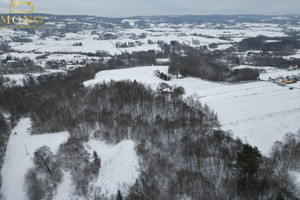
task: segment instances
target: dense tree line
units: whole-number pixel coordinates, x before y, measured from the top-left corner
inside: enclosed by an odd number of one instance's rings
[[[9,45],[8,42],[4,41],[6,42],[0,42],[0,51],[5,52],[9,52],[11,50]]]
[[[150,51],[131,52],[133,53],[123,52],[122,54],[118,55],[116,55],[109,60],[108,61],[108,66],[111,68],[125,68],[137,66],[147,66],[156,64],[156,52],[153,50],[148,50]]]
[[[299,170],[300,160],[300,130],[299,130],[295,133],[290,133],[285,136],[282,142],[278,141],[274,144],[271,154],[272,154],[273,162],[277,162],[278,170],[290,169],[295,171]]]
[[[286,59],[281,56],[293,54],[300,48],[300,44],[297,37],[290,37],[270,38],[263,36],[252,38],[247,38],[236,44],[232,47],[225,50],[217,50],[211,51],[205,46],[197,48],[189,47],[172,40],[170,45],[165,44],[161,45],[163,53],[169,53],[170,61],[169,72],[173,74],[177,74],[179,73],[184,76],[189,76],[198,77],[214,81],[227,81],[231,82],[238,81],[242,81],[257,80],[259,74],[257,70],[250,69],[236,70],[232,71],[231,68],[242,64],[246,64],[256,66],[271,66],[281,68],[288,68],[290,65],[295,64],[300,65],[300,59],[292,58],[294,59]],[[236,55],[236,51],[244,52],[249,51],[246,56],[240,56]],[[260,53],[252,52],[251,51],[252,50],[260,51]],[[272,39],[277,41],[266,42]]]
[[[236,80],[231,77],[236,74],[230,74],[230,70],[233,66],[237,66],[239,64],[239,60],[236,56],[232,56],[230,52],[217,50],[215,51],[211,51],[205,46],[199,48],[195,48],[184,45],[179,44],[174,42],[173,45],[171,42],[170,53],[170,59],[169,72],[173,74],[177,74],[179,73],[184,76],[190,76],[197,77],[214,81],[221,81]]]
[[[300,59],[284,59],[283,57],[279,56],[265,55],[262,53],[263,54],[251,55],[243,56],[239,57],[239,60],[240,64],[249,64],[249,63],[254,66],[269,66],[286,69],[287,68],[291,65],[295,64],[299,66],[300,64]]]
[[[279,37],[275,37],[257,36],[259,37],[247,38],[245,39],[235,45],[235,50],[244,52],[248,50],[248,55],[239,57],[240,64],[249,64],[256,66],[271,66],[281,68],[287,68],[293,64],[297,64],[299,67],[300,59],[292,58],[294,59],[287,59],[283,58],[283,56],[295,54],[300,47],[299,36]],[[255,52],[250,51],[259,51],[259,53]]]
[[[260,36],[256,37],[253,37],[244,39],[240,42],[239,42],[237,46],[239,51],[247,51],[251,50],[266,51],[271,51],[275,53],[275,54],[284,55],[288,55],[293,54],[297,51],[296,50],[300,48],[300,44],[299,39],[298,37],[273,37]]]
[[[0,169],[2,169],[2,165],[4,160],[5,153],[6,151],[7,141],[9,137],[10,129],[9,125],[3,114],[0,111]],[[1,189],[2,182],[2,178],[0,175],[0,187]],[[1,196],[1,192],[0,195]],[[1,197],[0,198],[1,200]]]
[[[31,73],[42,72],[44,71],[43,68],[37,65],[31,60],[28,58],[17,59],[13,59],[11,56],[7,56],[5,59],[1,60],[0,61],[0,74],[20,74]]]
[[[230,72],[227,80],[232,82],[239,81],[246,81],[257,80],[259,77],[259,70],[255,69],[247,68],[243,68],[245,69],[235,69]]]

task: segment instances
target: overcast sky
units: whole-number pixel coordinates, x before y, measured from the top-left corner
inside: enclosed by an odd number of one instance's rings
[[[91,15],[111,17],[125,17],[141,15],[143,16],[156,15],[180,15],[193,14],[197,15],[218,14],[262,14],[271,15],[294,14],[300,14],[300,0],[18,0],[21,1],[31,1],[34,5],[34,12],[43,13],[68,15],[70,14]],[[0,0],[0,13],[7,13],[10,0]]]

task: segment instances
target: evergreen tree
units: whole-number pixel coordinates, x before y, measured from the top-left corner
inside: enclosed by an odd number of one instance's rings
[[[247,144],[246,143],[243,147],[242,151],[241,151],[237,153],[236,166],[238,172],[238,176],[239,176],[237,180],[238,188],[239,193],[248,193],[248,195],[254,195],[255,189],[256,187],[259,183],[258,177],[254,175],[256,175],[262,161],[262,156],[257,147],[253,147]]]
[[[96,151],[93,151],[93,155],[94,159],[92,163],[91,164],[91,170],[92,174],[96,175],[97,176],[98,176],[100,168],[101,168],[101,159],[98,155]]]
[[[130,188],[129,193],[126,199],[127,200],[142,200],[146,199],[144,197],[144,192],[142,183],[140,181],[136,180],[135,184]]]
[[[93,152],[94,162],[98,162],[100,159],[96,151],[94,150]]]
[[[123,200],[123,197],[120,190],[118,190],[116,196],[116,200]]]
[[[241,178],[252,178],[255,174],[259,168],[260,165],[262,161],[262,156],[260,152],[257,148],[258,147],[253,147],[247,144],[246,143],[243,147],[242,151],[237,154],[236,166],[238,170],[239,174]]]
[[[281,193],[277,193],[279,194],[277,195],[276,200],[284,200],[284,198],[283,198]]]
[[[6,199],[2,193],[1,191],[0,193],[0,200],[5,200]]]

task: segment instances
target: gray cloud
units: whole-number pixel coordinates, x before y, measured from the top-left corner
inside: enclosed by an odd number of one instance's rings
[[[34,4],[35,8],[35,12],[57,14],[74,14],[103,16],[114,17],[124,17],[140,15],[169,15],[192,14],[202,15],[213,14],[263,14],[270,15],[293,14],[299,14],[300,6],[299,0],[222,0],[163,0],[93,0],[84,1],[80,0],[67,0],[63,1],[59,0],[31,0]],[[8,0],[0,0],[0,13],[8,13]]]

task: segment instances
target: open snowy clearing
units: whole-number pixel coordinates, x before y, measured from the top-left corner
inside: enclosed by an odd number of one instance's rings
[[[24,190],[24,186],[25,174],[27,170],[34,166],[32,159],[34,155],[35,150],[44,145],[49,146],[53,152],[57,151],[60,144],[67,140],[69,134],[65,132],[53,134],[33,135],[30,135],[29,130],[31,123],[29,117],[21,120],[12,132],[11,136],[10,136],[7,148],[5,160],[1,171],[3,179],[3,183],[2,190],[7,199],[5,200],[21,200],[26,199],[26,194]]]
[[[123,141],[116,145],[110,145],[100,141],[95,140],[91,140],[85,144],[87,150],[92,156],[94,151],[96,151],[101,159],[101,166],[98,178],[97,180],[90,183],[92,186],[92,192],[101,188],[100,193],[108,197],[115,194],[119,188],[125,195],[128,191],[130,186],[134,184],[136,179],[139,177],[139,160],[137,155],[135,151],[135,145],[133,141],[129,140]],[[77,199],[84,200],[85,198],[77,196],[74,193],[75,189],[73,184],[72,186],[72,177],[69,172],[64,172],[64,178],[61,184],[58,186],[57,193],[54,199],[59,200],[68,200],[75,196]]]
[[[139,177],[139,160],[137,155],[135,151],[135,143],[131,140],[125,140],[115,145],[110,145],[100,141],[95,140],[91,140],[86,144],[86,148],[92,156],[94,150],[97,152],[101,159],[101,166],[98,179],[93,185],[101,187],[101,193],[107,196],[115,194],[119,188],[125,195],[130,187],[134,184],[136,179]]]
[[[24,188],[25,175],[28,169],[34,166],[33,162],[34,152],[40,147],[45,145],[50,147],[52,152],[56,153],[60,145],[68,139],[70,133],[66,132],[37,135],[30,135],[30,131],[31,123],[29,118],[21,119],[17,126],[12,131],[7,147],[6,156],[1,173],[3,178],[2,191],[7,200],[27,200]],[[101,193],[108,196],[115,194],[118,189],[121,189],[125,195],[129,187],[134,184],[135,180],[139,177],[139,160],[135,150],[135,143],[130,140],[123,141],[115,145],[110,145],[100,141],[95,140],[91,140],[85,144],[87,150],[92,155],[94,150],[97,152],[101,159],[102,166],[100,170],[98,178],[93,184],[94,187],[101,187]],[[58,185],[57,192],[54,199],[59,200],[68,200],[75,196],[75,189],[72,183],[70,172],[64,172],[64,176],[61,184]]]
[[[185,96],[196,94],[199,96],[201,102],[209,105],[213,110],[217,112],[222,128],[226,130],[232,130],[234,135],[249,143],[258,147],[263,154],[267,155],[271,147],[276,140],[280,140],[287,132],[299,130],[300,126],[296,121],[300,116],[300,92],[298,89],[290,90],[286,87],[282,87],[273,83],[256,81],[252,82],[236,84],[217,83],[194,78],[185,78],[183,79],[175,79],[165,82],[171,85],[183,86],[186,92]],[[105,81],[116,80],[116,81],[125,79],[134,80],[151,85],[155,90],[159,83],[164,81],[155,76],[153,72],[157,69],[164,73],[168,73],[168,66],[151,66],[149,67],[143,67],[115,70],[102,71],[96,74],[95,79],[84,82],[85,87],[92,86],[97,83]],[[263,75],[268,77],[268,74]]]

